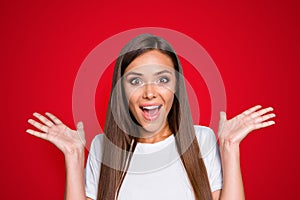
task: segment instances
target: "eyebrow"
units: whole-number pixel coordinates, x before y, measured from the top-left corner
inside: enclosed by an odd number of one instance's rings
[[[142,77],[144,75],[142,73],[134,72],[128,72],[125,76],[127,77],[131,75],[140,76]],[[161,70],[163,71],[156,72],[155,75],[160,75],[165,73],[172,74],[174,74],[168,70]]]
[[[127,77],[131,75],[142,76],[144,75],[142,73],[132,72],[128,72],[128,74],[127,72],[125,76]]]
[[[155,75],[158,75],[166,73],[171,74],[172,74],[172,72],[168,70],[165,70],[155,73]]]

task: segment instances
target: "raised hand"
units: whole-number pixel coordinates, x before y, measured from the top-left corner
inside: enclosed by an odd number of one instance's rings
[[[86,144],[85,135],[83,128],[83,123],[79,122],[77,125],[77,130],[73,130],[68,127],[60,121],[57,117],[50,113],[45,113],[46,117],[38,113],[34,113],[33,116],[40,120],[38,121],[31,119],[27,120],[31,125],[40,130],[41,132],[30,129],[26,130],[26,132],[37,137],[48,141],[52,143],[56,146],[65,154],[72,153],[77,150],[83,150]]]
[[[218,134],[221,143],[226,142],[230,144],[239,144],[251,131],[273,125],[275,122],[271,119],[275,117],[275,113],[271,113],[274,108],[270,107],[262,109],[262,106],[258,105],[247,110],[233,118],[229,120],[226,119],[226,112],[220,112],[220,118]]]

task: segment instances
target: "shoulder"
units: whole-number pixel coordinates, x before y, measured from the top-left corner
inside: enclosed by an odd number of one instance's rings
[[[198,140],[199,141],[206,140],[210,140],[215,139],[215,135],[213,130],[210,128],[205,126],[195,125],[194,124],[195,133]]]
[[[211,128],[203,126],[198,125],[194,125],[195,133],[200,149],[203,157],[204,157],[208,154],[213,150],[214,150],[217,145],[218,145],[217,142],[216,137],[213,130]]]
[[[211,128],[203,126],[196,126],[198,125],[194,126],[196,135],[200,149],[201,157],[203,159],[206,169],[212,193],[213,192],[219,190],[222,188],[222,169],[220,156],[219,151],[218,143],[215,135],[213,130]]]
[[[92,145],[96,145],[103,142],[104,136],[104,134],[99,134],[95,136],[92,141]]]
[[[90,148],[90,155],[92,152],[92,154],[97,156],[101,156],[103,148],[104,134],[99,134],[95,136],[92,141]]]
[[[101,146],[102,146],[104,138],[104,134],[99,134],[95,136],[92,141],[91,145],[91,149],[100,147]]]

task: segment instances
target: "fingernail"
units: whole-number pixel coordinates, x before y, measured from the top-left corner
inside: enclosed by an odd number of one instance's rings
[[[81,121],[77,123],[77,127],[78,129],[82,129],[83,127],[83,121],[82,123]]]

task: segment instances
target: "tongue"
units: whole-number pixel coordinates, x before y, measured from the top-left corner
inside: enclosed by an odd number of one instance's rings
[[[154,109],[146,110],[143,111],[145,112],[151,117],[155,117],[153,116],[157,115],[158,111],[158,108]]]

